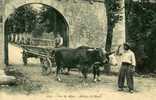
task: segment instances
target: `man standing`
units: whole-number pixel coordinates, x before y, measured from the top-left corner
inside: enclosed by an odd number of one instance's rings
[[[126,76],[127,83],[129,90],[129,92],[133,93],[134,87],[134,85],[133,76],[136,64],[135,57],[134,53],[130,50],[130,47],[128,43],[124,43],[124,50],[121,56],[121,64],[122,62],[119,74],[118,83],[119,91],[123,91],[125,78]]]
[[[58,48],[63,46],[63,39],[59,33],[57,33],[55,40],[55,47]]]

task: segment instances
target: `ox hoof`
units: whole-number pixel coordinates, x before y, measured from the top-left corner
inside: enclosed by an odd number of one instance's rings
[[[99,78],[97,78],[97,81],[101,81],[101,79]]]
[[[68,72],[63,73],[66,75],[70,75],[70,73]]]
[[[61,79],[59,78],[57,78],[57,81],[61,82]]]
[[[97,79],[95,79],[92,81],[96,83],[97,81]]]

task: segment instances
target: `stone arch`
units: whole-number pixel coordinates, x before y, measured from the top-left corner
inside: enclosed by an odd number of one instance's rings
[[[93,47],[100,47],[105,48],[107,32],[106,6],[105,6],[104,2],[95,2],[93,5],[89,3],[84,0],[80,0],[77,2],[76,3],[71,0],[66,1],[66,0],[59,1],[57,0],[13,0],[6,0],[5,3],[5,7],[4,20],[6,20],[11,13],[14,12],[15,9],[25,4],[30,3],[40,3],[45,4],[49,6],[51,6],[56,9],[63,15],[67,22],[69,26],[69,47],[74,48],[75,48],[81,45],[85,45]],[[5,51],[4,49],[3,51]]]
[[[19,0],[13,1],[11,0],[10,2],[5,5],[5,15],[4,13],[5,17],[4,20],[6,20],[9,15],[14,12],[14,10],[24,5],[29,4],[36,4],[34,3],[39,4],[41,4],[49,6],[55,9],[62,14],[62,15],[66,20],[69,25],[69,22],[65,15],[64,14],[62,7],[63,6],[58,6],[57,2],[58,3],[59,2],[48,0]],[[8,11],[9,8],[10,11]]]
[[[16,10],[15,11],[22,7],[26,5],[33,4],[39,4],[45,6],[47,6],[53,8],[55,12],[56,12],[61,16],[66,27],[65,28],[66,32],[64,33],[63,34],[63,38],[65,38],[64,41],[65,45],[64,43],[65,46],[69,46],[69,34],[68,36],[69,32],[69,26],[67,20],[63,14],[54,7],[50,6],[52,5],[41,3],[32,2],[30,3],[26,3],[19,5],[18,6]],[[7,66],[9,64],[8,59],[9,58],[8,55],[8,34],[7,33],[6,26],[9,21],[8,18],[9,20],[10,15],[13,13],[15,12],[13,12],[8,14],[11,14],[6,16],[8,17],[5,16],[4,27],[4,62]]]

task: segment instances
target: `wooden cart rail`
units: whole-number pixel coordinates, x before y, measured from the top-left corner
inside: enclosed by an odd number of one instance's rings
[[[22,45],[27,45],[40,46],[50,46],[55,47],[55,40],[53,39],[54,40],[50,39],[36,38],[25,38],[15,41],[10,42],[10,43],[19,45],[24,44]]]
[[[33,48],[40,49],[46,49],[47,50],[54,49],[54,47],[52,46],[41,46],[29,45],[22,44],[20,45],[19,46],[24,49],[28,48],[32,48],[33,50]]]
[[[56,49],[50,46],[40,46],[26,45],[20,45],[20,46],[23,50],[25,52],[30,53],[39,57],[40,58],[41,57],[52,58],[53,55],[51,55],[51,52]]]
[[[32,38],[30,39],[34,40],[38,41],[36,40],[47,41],[51,41],[49,42],[54,41],[56,40],[46,39],[36,38]]]
[[[54,48],[55,44],[55,40],[45,39],[36,38],[32,38],[30,41],[31,43],[29,44],[33,45],[46,46],[53,46]]]

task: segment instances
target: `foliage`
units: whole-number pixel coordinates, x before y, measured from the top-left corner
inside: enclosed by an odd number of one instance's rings
[[[63,20],[62,15],[60,15],[58,11],[57,11],[53,8],[46,5],[40,4],[26,4],[16,9],[8,18],[5,24],[6,30],[5,28],[6,33],[10,33],[8,34],[14,33],[18,34],[19,33],[33,33],[33,35],[37,36],[37,37],[42,35],[43,32],[48,32],[46,33],[54,32],[54,33],[58,32],[62,33],[67,29],[65,29],[66,27],[64,19]],[[55,27],[58,26],[59,24],[59,27]]]
[[[155,69],[156,71],[156,65],[155,61],[156,57],[156,33],[155,35],[156,29],[156,4],[152,3],[137,2],[133,2],[131,1],[131,2],[127,2],[126,5],[126,13],[127,37],[128,35],[127,41],[131,42],[133,45],[134,43],[133,48],[137,56],[138,66],[138,70],[144,72],[154,72]]]
[[[121,9],[121,4],[119,3],[122,3],[121,0],[105,0],[106,9],[107,15],[108,25],[107,34],[106,47],[106,51],[110,51],[112,42],[112,38],[113,28],[114,28],[116,23],[120,20],[121,17],[119,13]]]

